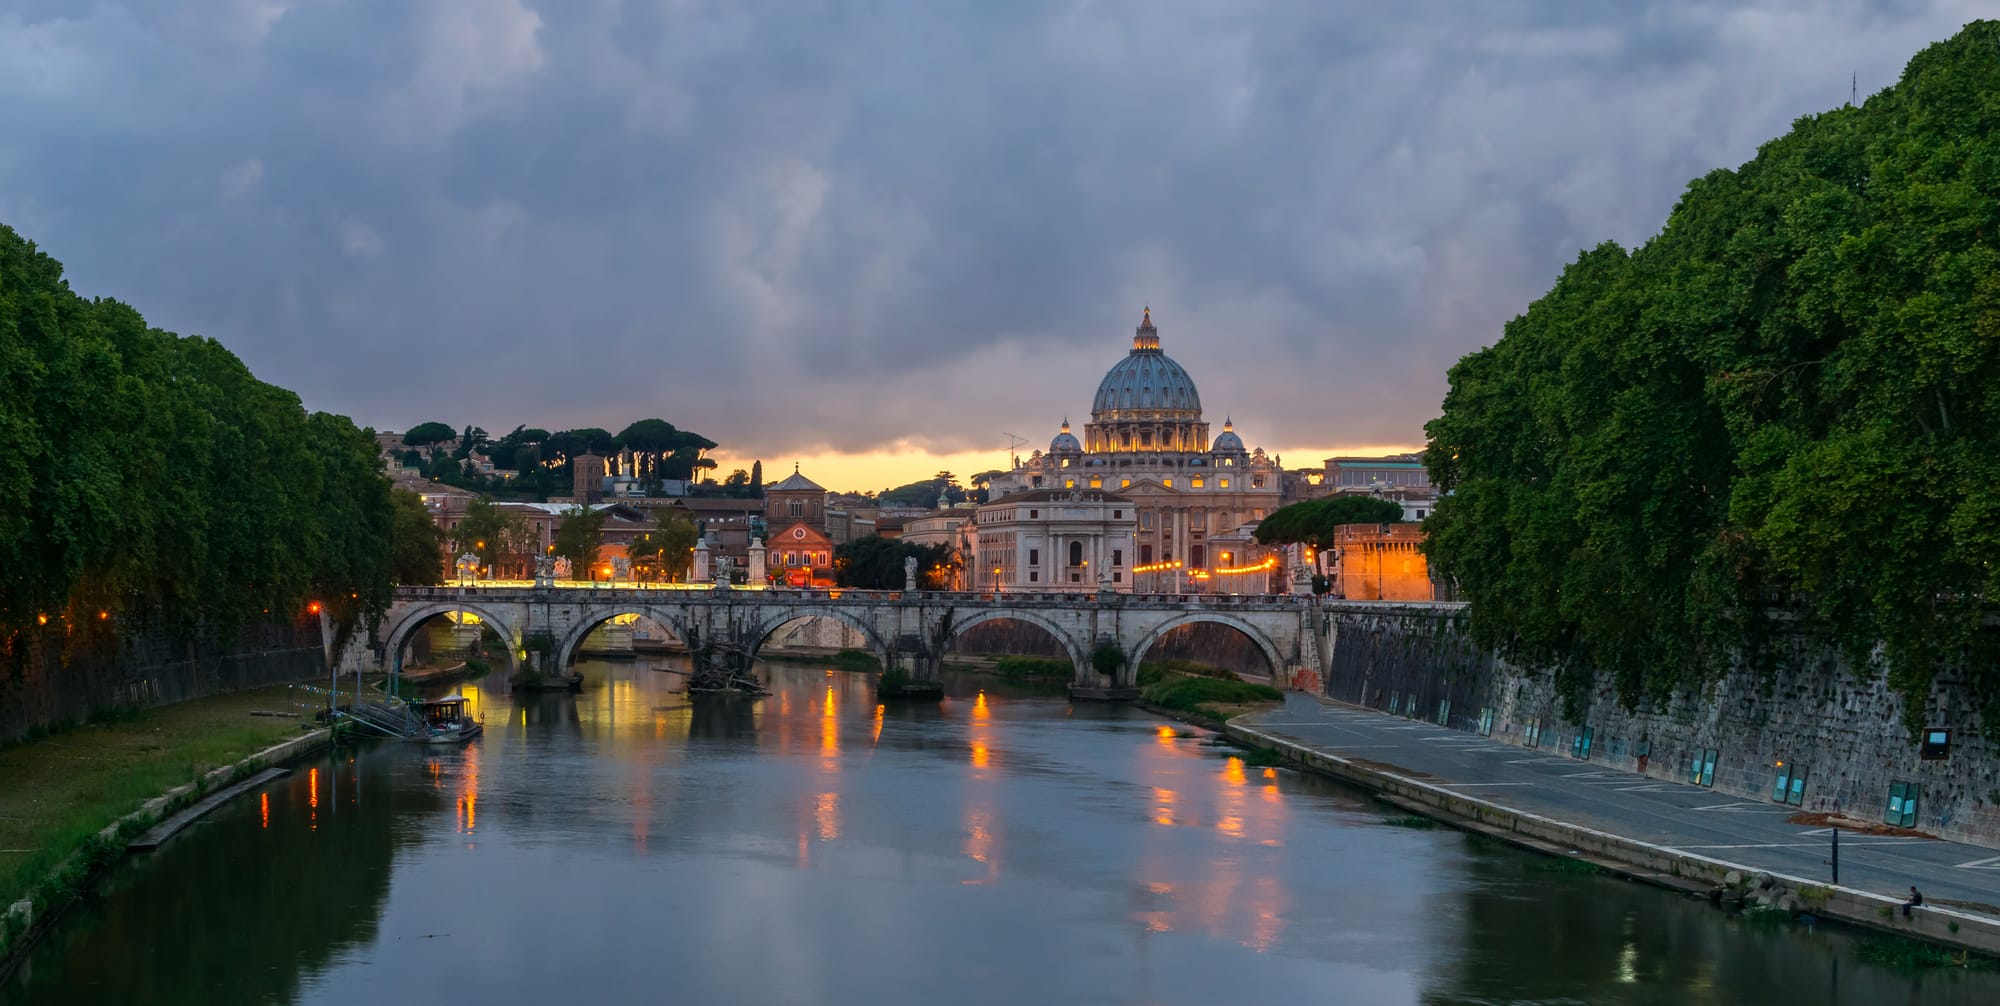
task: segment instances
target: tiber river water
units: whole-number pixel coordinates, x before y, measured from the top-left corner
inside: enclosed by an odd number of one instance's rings
[[[1550,861],[1451,830],[1385,826],[1395,812],[1330,781],[1249,766],[1196,734],[1136,709],[1009,694],[993,680],[957,679],[943,703],[878,707],[868,677],[780,665],[769,669],[775,694],[758,702],[690,702],[670,691],[679,678],[642,663],[588,664],[581,695],[509,697],[469,684],[488,725],[483,739],[447,752],[391,743],[319,758],[118,870],[91,904],[72,912],[0,993],[6,1004],[451,1003],[1458,1003],[2000,1003],[2000,974],[1904,974],[1861,962],[1849,934],[1739,923],[1696,900],[1614,879],[1549,871]]]

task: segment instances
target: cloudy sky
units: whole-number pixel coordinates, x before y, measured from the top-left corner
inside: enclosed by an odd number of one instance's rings
[[[723,464],[796,461],[834,488],[877,488],[950,467],[962,474],[999,465],[1010,432],[1044,445],[1064,415],[1083,423],[1097,379],[1127,348],[1142,305],[1152,304],[1165,349],[1192,372],[1208,411],[1299,468],[1336,451],[1419,445],[1455,358],[1490,342],[1579,249],[1607,238],[1634,244],[1657,230],[1688,178],[1745,160],[1793,120],[1889,85],[1911,54],[1974,17],[1980,2],[1247,2],[711,2],[686,0],[0,0],[0,218],[64,261],[79,292],[128,300],[161,327],[219,338],[264,378],[382,430],[434,419],[501,432],[517,425],[618,427],[654,414],[723,443]]]

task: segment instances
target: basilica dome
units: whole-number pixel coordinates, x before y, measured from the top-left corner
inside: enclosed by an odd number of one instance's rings
[[[1081,444],[1071,431],[1069,422],[1066,418],[1062,424],[1059,432],[1052,440],[1049,451],[1052,454],[1075,452],[1080,452],[1084,449]]]
[[[1137,331],[1130,353],[1111,368],[1100,383],[1092,406],[1093,417],[1109,414],[1143,412],[1178,413],[1197,420],[1202,407],[1194,383],[1183,367],[1160,351],[1157,333],[1148,308]]]
[[[1223,432],[1215,438],[1211,449],[1215,453],[1243,453],[1246,449],[1242,440],[1233,430],[1233,421],[1226,420]]]

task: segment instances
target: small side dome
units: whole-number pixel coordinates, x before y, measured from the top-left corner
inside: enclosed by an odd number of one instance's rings
[[[1226,419],[1222,433],[1215,438],[1212,447],[1212,453],[1243,453],[1246,448],[1239,436],[1233,432],[1233,423]]]
[[[1082,445],[1072,433],[1069,422],[1065,419],[1061,426],[1060,432],[1052,439],[1049,451],[1051,454],[1062,453],[1081,453]]]

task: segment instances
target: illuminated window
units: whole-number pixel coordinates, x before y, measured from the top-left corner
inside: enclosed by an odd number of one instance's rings
[[[1125,488],[1131,486],[1131,481],[1128,477],[1124,479],[1121,479],[1120,488]]]
[[[1101,476],[1097,476],[1093,475],[1090,480],[1090,487],[1094,489],[1102,487],[1103,480]]]
[[[1076,480],[1073,478],[1066,478],[1064,484],[1065,488],[1072,489],[1076,487]]]
[[[1229,478],[1225,477],[1219,479],[1219,487],[1223,489],[1229,489],[1231,483]]]
[[[1205,478],[1201,476],[1195,476],[1191,478],[1191,488],[1201,488],[1205,487]]]
[[[1167,488],[1173,488],[1173,477],[1165,477],[1163,480],[1163,486]]]

